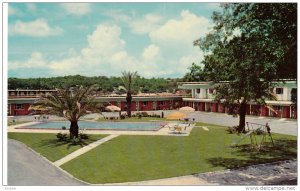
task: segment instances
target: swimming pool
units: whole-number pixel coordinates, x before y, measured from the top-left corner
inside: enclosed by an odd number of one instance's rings
[[[79,121],[78,123],[79,129],[94,130],[140,130],[144,131],[146,130],[151,131],[155,131],[159,130],[162,126],[166,125],[166,123],[161,121],[149,122],[103,122],[83,121]],[[65,121],[61,121],[57,122],[51,121],[53,122],[45,122],[41,123],[17,128],[18,129],[61,129],[64,125],[68,130],[71,122]]]

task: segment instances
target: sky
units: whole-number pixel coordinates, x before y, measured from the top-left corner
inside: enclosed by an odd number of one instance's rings
[[[211,17],[213,11],[222,11],[218,3],[206,3],[194,2],[192,3],[9,3],[8,10],[8,77],[29,78],[73,75],[94,76],[120,76],[123,71],[137,71],[139,75],[148,78],[155,77],[172,78],[183,77],[193,63],[200,64],[203,58],[203,54],[198,47],[193,46],[193,41],[205,36],[213,27]]]

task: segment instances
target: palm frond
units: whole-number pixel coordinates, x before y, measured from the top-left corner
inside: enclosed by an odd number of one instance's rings
[[[97,110],[95,101],[95,97],[91,96],[91,92],[95,89],[95,85],[87,88],[85,88],[81,86],[80,87],[74,88],[73,91],[66,90],[60,89],[56,93],[43,96],[41,98],[36,104],[45,106],[50,108],[50,113],[52,114],[61,115],[65,117],[67,119],[71,121],[76,121],[82,116],[86,114],[87,114],[87,109],[89,109],[89,111]]]
[[[125,87],[128,92],[132,91],[132,87],[135,82],[135,80],[138,74],[137,71],[133,72],[127,71],[123,71],[122,74],[121,79]]]

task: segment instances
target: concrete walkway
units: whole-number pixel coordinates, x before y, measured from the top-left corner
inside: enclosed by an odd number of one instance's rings
[[[262,124],[264,124],[268,123],[271,129],[271,132],[276,133],[291,135],[297,136],[298,135],[297,120],[296,120],[281,118],[258,117],[254,116],[246,116],[246,122]],[[188,116],[190,118],[194,118],[196,122],[200,122],[219,125],[226,126],[235,126],[239,124],[239,117],[234,117],[231,115],[221,113],[205,112],[195,111],[197,112],[189,113]]]
[[[218,171],[214,172],[202,173],[191,175],[177,177],[164,179],[153,180],[137,182],[129,182],[125,183],[109,184],[110,185],[251,185],[255,186],[266,185],[297,185],[297,160],[290,160],[288,161],[284,161],[272,163],[255,165],[250,166],[242,168],[231,170]]]
[[[298,130],[297,126],[298,124],[297,120],[292,119],[280,118],[261,117],[253,116],[246,116],[246,121],[254,123],[264,124],[268,123],[271,129],[271,132],[276,133],[291,135],[298,136]],[[239,117],[234,117],[230,115],[222,113],[206,112],[194,111],[196,112],[189,113],[188,116],[191,119],[195,118],[195,122],[200,122],[219,125],[226,126],[234,126],[238,125],[239,121]],[[166,129],[162,128],[161,131],[157,131],[155,134],[150,131],[148,133],[144,132],[138,132],[122,131],[118,132],[114,130],[113,131],[105,130],[99,130],[101,131],[94,130],[87,132],[94,134],[114,134],[112,133],[119,134],[138,134],[143,135],[141,134],[158,135],[166,135],[171,136]],[[17,127],[23,126],[26,124],[21,124],[17,126],[8,126],[8,132],[34,132],[39,133],[44,132],[57,133],[61,130],[48,130],[30,129],[32,130],[24,129],[14,129]],[[33,116],[14,116],[19,121],[34,121]],[[165,116],[175,111],[176,110],[169,110],[171,111],[166,110],[166,111],[149,111],[149,113],[161,114],[163,112]],[[96,114],[91,114],[86,116],[82,119],[87,119],[94,118]],[[60,120],[62,119],[55,116],[50,116],[50,120]],[[106,116],[117,115],[112,112],[108,113],[104,113]],[[190,135],[187,132],[186,136]]]
[[[242,168],[232,170],[228,170],[216,172],[205,173],[194,175],[197,177],[213,184],[224,185],[297,185],[297,160],[290,160],[284,161],[264,164],[254,165]]]
[[[116,134],[112,134],[114,135],[110,135],[104,138],[90,144],[82,148],[75,151],[61,159],[55,162],[54,163],[55,166],[60,166],[65,163],[83,154],[100,145],[118,136],[120,136]]]

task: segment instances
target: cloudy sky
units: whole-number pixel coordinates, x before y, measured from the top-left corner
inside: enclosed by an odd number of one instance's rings
[[[97,76],[101,75],[114,76],[120,76],[122,71],[136,71],[144,77],[181,77],[186,73],[193,62],[200,63],[203,56],[199,48],[193,46],[193,41],[205,35],[212,28],[211,16],[213,11],[220,11],[219,4],[213,3],[197,3],[192,3],[64,3],[10,3],[8,10],[8,34],[8,77],[19,77],[23,78],[61,76],[78,74],[88,76]]]

